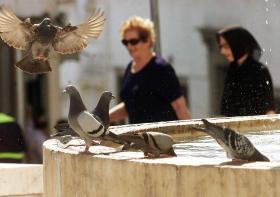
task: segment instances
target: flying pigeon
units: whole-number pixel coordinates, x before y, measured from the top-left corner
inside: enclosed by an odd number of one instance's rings
[[[204,122],[205,128],[198,128],[194,127],[194,129],[202,131],[213,137],[224,149],[227,153],[228,158],[233,158],[233,160],[259,161],[269,161],[269,159],[258,151],[246,136],[240,134],[231,129],[227,128],[223,128],[212,123],[211,123],[205,119],[202,119],[203,124]]]
[[[21,21],[9,8],[4,5],[0,5],[0,36],[4,42],[8,44],[8,45],[17,49],[27,51],[22,59],[14,65],[16,66],[25,72],[32,74],[38,74],[50,72],[52,70],[48,60],[56,53],[63,54],[70,54],[78,52],[87,46],[87,41],[88,37],[94,38],[98,38],[104,26],[105,20],[104,13],[99,10],[85,22],[76,26],[69,24],[64,27],[60,27],[53,24],[52,23],[50,18],[44,18],[40,24],[32,24],[29,17],[25,21]]]
[[[172,145],[174,144],[173,138],[169,135],[160,132],[156,132],[150,131],[151,132],[147,132],[132,134],[123,134],[115,136],[120,140],[120,141],[129,143],[129,147],[142,150],[143,151],[145,156],[152,157],[161,157],[161,155],[174,156],[176,156],[176,153],[175,153]]]
[[[64,92],[69,94],[70,102],[69,112],[68,117],[68,122],[70,126],[81,138],[85,140],[86,147],[84,152],[88,152],[89,147],[93,143],[95,139],[102,139],[106,135],[110,133],[108,129],[109,125],[109,117],[107,121],[106,112],[109,113],[109,103],[113,97],[112,93],[108,92],[108,91],[103,93],[96,107],[93,112],[96,114],[88,112],[77,89],[74,86],[70,85],[64,89]]]

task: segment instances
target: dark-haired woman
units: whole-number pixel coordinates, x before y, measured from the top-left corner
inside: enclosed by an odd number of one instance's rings
[[[238,116],[257,115],[274,114],[275,112],[274,106],[273,87],[272,80],[268,68],[259,61],[262,52],[258,43],[251,33],[241,27],[236,26],[225,28],[217,32],[217,39],[220,49],[220,53],[227,59],[230,64],[229,70],[228,70],[224,85],[224,90],[221,105],[221,114],[227,116]]]
[[[135,16],[130,18],[122,24],[120,33],[122,42],[126,47],[133,60],[128,65],[125,72],[122,83],[120,97],[121,95],[122,102],[110,110],[110,121],[113,122],[122,120],[128,117],[130,123],[138,123],[151,122],[168,121],[182,119],[189,119],[190,115],[175,72],[171,65],[166,62],[163,58],[156,56],[152,49],[155,40],[155,36],[153,24],[150,20]]]

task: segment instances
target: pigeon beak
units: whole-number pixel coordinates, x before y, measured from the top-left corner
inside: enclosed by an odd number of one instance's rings
[[[68,92],[66,91],[65,89],[61,92],[65,94],[66,93]]]
[[[116,99],[117,98],[113,95],[112,94],[112,99]]]

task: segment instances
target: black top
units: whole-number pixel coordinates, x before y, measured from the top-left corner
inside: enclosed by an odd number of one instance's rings
[[[221,106],[221,113],[226,116],[235,116],[258,115],[266,114],[265,113],[270,110],[274,110],[273,86],[270,74],[266,66],[263,65],[259,62],[250,57],[249,56],[241,66],[237,66],[236,64],[231,64],[226,77],[224,91]]]
[[[0,126],[0,154],[5,153],[22,153],[26,151],[25,143],[20,126],[15,122],[10,122],[6,123],[1,123]],[[1,156],[0,159],[0,164],[1,162],[10,163],[18,163],[22,162],[22,158],[10,158],[8,155],[7,157]]]
[[[170,103],[180,97],[182,94],[179,83],[174,70],[163,58],[156,56],[155,55],[143,69],[136,73],[131,73],[131,62],[126,69],[122,83],[121,90],[121,98],[124,102],[129,116],[129,122],[134,123],[155,122],[177,120],[177,116]]]

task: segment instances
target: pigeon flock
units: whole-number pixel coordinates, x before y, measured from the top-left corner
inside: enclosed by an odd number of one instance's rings
[[[72,85],[68,85],[64,90],[64,92],[68,93],[70,100],[70,104],[68,118],[68,123],[61,123],[56,125],[55,128],[57,132],[51,137],[60,138],[70,136],[74,138],[79,137],[85,141],[86,147],[83,153],[89,152],[89,146],[99,144],[100,141],[107,140],[123,145],[123,150],[131,149],[137,149],[143,151],[144,156],[153,158],[164,157],[175,157],[176,155],[173,146],[176,143],[171,136],[164,133],[152,131],[130,134],[131,133],[120,134],[116,134],[110,131],[109,126],[110,125],[109,118],[109,105],[112,98],[114,98],[111,92],[107,91],[103,92],[95,108],[92,112],[88,112],[77,89]],[[269,161],[269,159],[258,151],[246,136],[240,134],[228,128],[224,128],[211,123],[205,119],[202,119],[205,128],[192,127],[196,130],[202,131],[213,137],[223,148],[226,152],[228,157],[234,160],[253,161]]]
[[[76,26],[69,24],[64,27],[60,27],[53,24],[50,18],[44,18],[40,24],[32,24],[29,17],[25,21],[21,21],[6,5],[0,5],[0,36],[3,41],[13,48],[26,51],[25,52],[24,58],[14,65],[27,73],[34,74],[40,74],[52,71],[49,59],[57,53],[62,54],[71,54],[79,52],[87,46],[87,38],[98,38],[103,29],[105,21],[104,13],[99,10],[85,22]]]
[[[149,132],[138,134],[126,134],[118,135],[114,133],[109,131],[109,105],[112,98],[114,98],[111,92],[106,91],[102,93],[97,105],[91,114],[86,108],[80,95],[77,89],[73,85],[69,85],[62,91],[69,95],[70,100],[70,104],[68,116],[68,123],[64,123],[56,125],[55,128],[58,132],[52,136],[54,137],[63,136],[69,135],[74,137],[78,136],[85,141],[86,145],[84,152],[88,152],[90,146],[95,144],[99,144],[95,140],[108,140],[122,144],[125,144],[125,148],[133,148],[142,150],[146,156],[153,157],[158,157],[162,154],[173,156],[176,156],[172,146],[174,143],[172,137],[166,134],[157,132]]]
[[[25,51],[24,57],[14,65],[27,73],[32,74],[37,74],[48,73],[53,69],[50,60],[55,54],[71,54],[79,52],[87,46],[88,42],[88,38],[98,38],[104,27],[105,19],[103,11],[98,10],[85,22],[75,26],[69,24],[63,27],[60,27],[53,24],[50,18],[45,18],[38,24],[32,24],[30,18],[23,21],[18,18],[6,5],[0,5],[0,36],[3,41],[11,47]],[[107,91],[103,92],[94,110],[90,113],[86,108],[78,91],[73,85],[69,85],[63,91],[69,95],[70,104],[68,118],[68,123],[57,124],[55,128],[58,132],[51,136],[54,138],[63,139],[67,142],[73,138],[80,138],[85,141],[85,146],[84,153],[88,153],[90,145],[100,144],[100,141],[107,140],[124,145],[124,149],[132,148],[142,150],[145,156],[150,157],[177,156],[172,146],[175,142],[171,136],[160,132],[151,131],[133,134],[121,134],[117,135],[109,130],[110,123],[109,118],[109,108],[110,102],[114,97],[111,92]],[[202,118],[205,128],[194,127],[194,129],[204,132],[214,138],[226,152],[228,157],[236,160],[257,161],[269,161],[269,159],[257,150],[248,138],[228,128],[223,128],[211,123]]]

